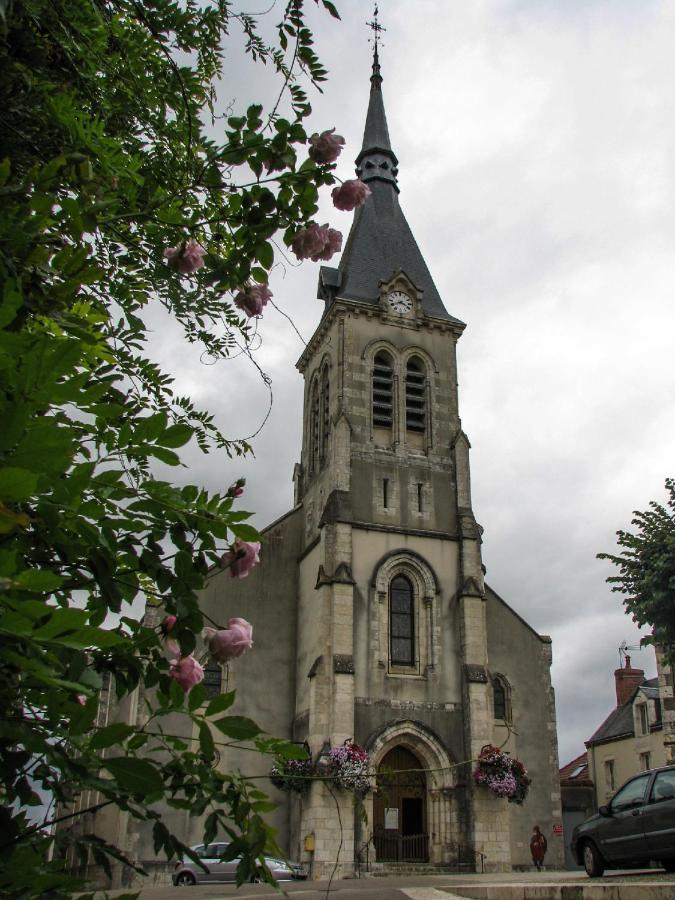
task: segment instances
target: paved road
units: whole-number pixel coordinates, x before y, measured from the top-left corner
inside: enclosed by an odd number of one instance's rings
[[[675,898],[675,876],[654,870],[638,872],[609,872],[601,879],[588,880],[583,872],[537,872],[479,875],[416,875],[381,878],[347,879],[333,882],[328,893],[328,884],[324,882],[284,882],[282,895],[267,885],[245,885],[239,888],[225,884],[201,885],[181,889],[170,886],[143,888],[140,900],[210,900],[240,897],[246,900],[269,900],[273,897],[291,897],[300,900],[452,900],[453,896],[462,896],[462,888],[469,885],[512,885],[525,883],[538,888],[537,897],[544,898],[545,885],[580,884],[587,886],[621,884],[649,885],[659,889],[658,897]],[[118,892],[108,892],[110,898]]]

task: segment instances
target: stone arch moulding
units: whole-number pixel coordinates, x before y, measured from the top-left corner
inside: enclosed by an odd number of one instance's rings
[[[409,344],[399,352],[403,368],[407,366],[408,361],[412,358],[417,357],[423,362],[429,371],[438,374],[438,369],[432,356],[427,351],[415,344]]]
[[[408,572],[412,571],[423,584],[424,592],[424,597],[432,598],[440,592],[440,585],[435,572],[429,563],[417,551],[402,549],[392,550],[379,559],[374,568],[370,584],[375,591],[386,591],[393,574],[397,570]]]
[[[398,350],[393,344],[382,338],[374,338],[366,344],[362,352],[360,359],[373,361],[376,354],[381,351],[387,352],[392,358],[395,367],[399,360],[400,355]]]
[[[434,677],[437,663],[440,659],[440,642],[438,626],[437,598],[440,593],[439,582],[431,566],[420,554],[408,549],[398,549],[385,554],[375,566],[371,580],[370,628],[373,636],[372,647],[381,668],[398,677],[414,674],[425,677]],[[389,591],[391,582],[398,575],[405,575],[413,587],[415,632],[415,660],[411,667],[400,666],[391,660],[390,645],[390,624]]]
[[[414,753],[420,761],[427,777],[430,790],[444,790],[453,789],[456,784],[456,769],[452,759],[438,736],[426,726],[413,720],[407,719],[388,723],[369,737],[365,744],[370,756],[372,770],[376,770],[387,753],[396,746],[402,746]]]

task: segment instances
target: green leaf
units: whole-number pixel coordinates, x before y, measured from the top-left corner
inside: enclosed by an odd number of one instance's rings
[[[221,731],[226,736],[238,741],[251,739],[261,733],[261,730],[257,724],[247,717],[235,716],[228,716],[213,721],[213,725]]]
[[[251,271],[251,275],[258,283],[263,284],[267,284],[268,282],[269,276],[265,269],[258,267],[252,267]]]
[[[34,569],[22,571],[14,580],[14,583],[22,589],[33,592],[51,592],[61,586],[64,580],[62,577],[46,570]]]
[[[164,784],[157,767],[147,760],[129,757],[115,757],[103,760],[102,764],[104,768],[108,770],[124,791],[145,796],[164,791]]]
[[[188,707],[191,712],[193,712],[199,708],[205,701],[206,697],[206,690],[202,682],[193,687],[188,696]]]
[[[106,748],[122,742],[135,731],[135,727],[120,722],[109,725],[96,732],[90,740],[90,748],[96,750]]]
[[[31,496],[34,492],[36,488],[39,476],[37,474],[24,469],[12,467],[8,467],[0,470],[0,496],[9,501],[16,501],[23,500]]]
[[[157,442],[163,447],[177,448],[186,444],[192,437],[194,433],[194,429],[190,425],[178,423],[168,428],[157,438]]]
[[[199,729],[199,740],[201,753],[209,760],[213,759],[215,752],[215,746],[213,737],[209,727],[205,722],[201,722]]]
[[[230,528],[234,535],[244,541],[253,542],[257,541],[261,538],[259,532],[251,526],[246,524],[231,524]]]
[[[231,691],[219,695],[212,699],[208,705],[205,712],[206,717],[212,717],[230,708],[234,702],[236,693],[235,691]]]
[[[173,466],[180,465],[180,458],[172,450],[156,445],[148,445],[146,448],[147,454],[153,456],[168,465]]]
[[[255,251],[255,257],[265,269],[269,269],[272,267],[274,259],[274,253],[272,245],[268,243],[261,243],[256,246]]]

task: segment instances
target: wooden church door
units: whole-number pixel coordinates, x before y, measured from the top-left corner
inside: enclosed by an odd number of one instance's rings
[[[378,767],[377,790],[373,805],[374,842],[377,861],[414,862],[428,862],[428,835],[426,827],[426,776],[416,755],[406,748],[397,746],[387,753]]]

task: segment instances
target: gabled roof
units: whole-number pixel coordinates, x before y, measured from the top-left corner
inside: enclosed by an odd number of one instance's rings
[[[640,691],[650,698],[659,701],[658,678],[644,679],[641,685],[637,686],[627,701],[621,706],[614,709],[592,736],[585,743],[588,748],[592,745],[634,736],[634,728],[633,705],[636,694]],[[660,710],[656,709],[658,715]]]
[[[592,785],[588,772],[588,764],[587,753],[584,752],[560,769],[559,774],[561,785],[566,786],[587,786]]]

